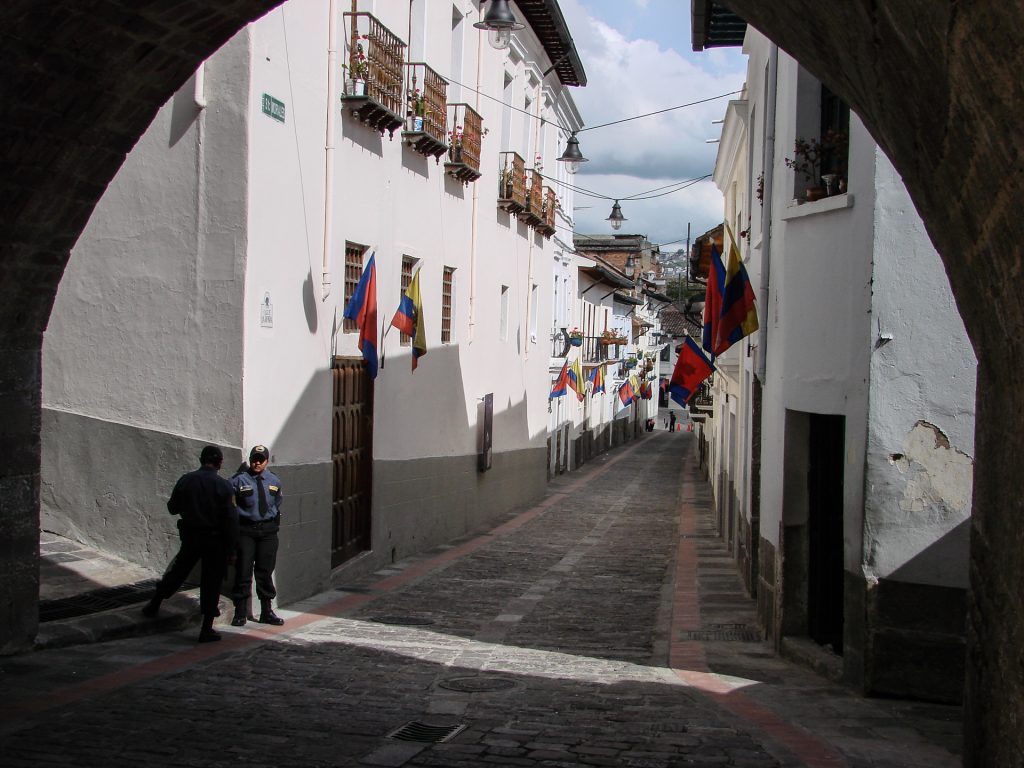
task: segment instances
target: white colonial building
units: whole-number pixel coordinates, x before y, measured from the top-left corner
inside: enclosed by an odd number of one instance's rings
[[[897,173],[858,119],[830,90],[751,27],[742,49],[749,57],[747,89],[727,108],[714,179],[725,197],[726,253],[731,229],[757,295],[760,332],[741,341],[718,359],[711,416],[702,427],[710,444],[708,473],[714,488],[721,529],[753,594],[767,635],[783,650],[808,656],[868,692],[956,702],[962,689],[973,443],[975,359],[937,255]]]
[[[549,350],[554,270],[573,242],[563,210],[573,209],[559,158],[569,132],[582,124],[569,88],[586,84],[584,72],[557,3],[526,0],[513,6],[526,27],[499,51],[472,25],[482,19],[478,0],[340,3],[335,0],[291,0],[238,33],[161,109],[111,184],[74,251],[53,310],[44,349],[43,527],[161,569],[177,542],[164,502],[176,477],[196,466],[201,445],[212,443],[228,448],[228,475],[255,442],[269,445],[285,494],[278,582],[285,602],[313,593],[336,575],[371,569],[458,536],[504,511],[539,498],[545,489]],[[376,381],[367,377],[357,346],[358,331],[341,313],[372,253],[376,257],[380,368]],[[428,351],[412,372],[410,341],[388,325],[415,273],[422,293]]]

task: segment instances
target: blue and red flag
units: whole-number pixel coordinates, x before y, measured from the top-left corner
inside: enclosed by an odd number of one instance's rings
[[[641,399],[648,400],[652,399],[653,394],[652,390],[652,386],[650,381],[645,381],[641,387]]]
[[[552,387],[550,398],[562,397],[566,394],[569,383],[569,372],[568,359],[563,364],[559,374]]]
[[[714,371],[714,366],[694,340],[687,336],[684,341],[673,372],[669,386],[670,397],[681,406],[685,406],[696,391],[698,386]]]
[[[598,392],[605,393],[605,389],[603,369],[603,365],[598,365],[590,372],[589,381],[592,384],[591,391],[592,396],[596,395]]]
[[[717,248],[712,241],[710,256],[710,263],[707,281],[703,320],[702,343],[701,345],[713,359],[716,353],[715,348],[716,334],[719,321],[725,277],[725,268]]]
[[[728,262],[724,268],[718,322],[714,330],[714,354],[718,355],[743,338],[755,332],[759,328],[754,293],[735,240],[730,230],[726,227],[730,242]]]
[[[627,406],[631,404],[635,398],[635,393],[633,388],[629,379],[628,379],[619,387],[618,394],[619,398],[623,406]]]
[[[660,379],[659,386],[660,390],[664,390],[668,387],[669,383],[669,379],[663,377]]]
[[[343,317],[356,323],[359,329],[358,346],[364,359],[371,378],[376,378],[378,370],[377,299],[375,261],[375,254],[371,254],[370,258],[350,299],[343,312]]]
[[[419,278],[421,269],[413,277],[400,302],[399,307],[390,324],[412,338],[412,357],[411,366],[412,372],[416,370],[419,358],[426,354],[427,350],[425,338],[425,329],[421,296],[419,284]]]

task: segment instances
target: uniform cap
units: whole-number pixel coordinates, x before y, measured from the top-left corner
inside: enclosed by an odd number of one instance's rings
[[[269,451],[267,447],[263,445],[256,445],[251,450],[249,456],[250,461],[256,459],[269,460]]]

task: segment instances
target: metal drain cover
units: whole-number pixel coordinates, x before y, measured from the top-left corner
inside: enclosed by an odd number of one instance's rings
[[[448,741],[466,728],[467,724],[443,725],[431,725],[413,721],[386,735],[388,738],[406,741],[440,743]]]
[[[373,622],[391,625],[412,626],[424,626],[434,624],[433,620],[425,617],[403,616],[378,616],[371,619]]]
[[[438,683],[439,687],[454,691],[471,693],[482,692],[491,692],[511,689],[517,686],[516,681],[507,678],[480,676],[469,676],[448,679]]]
[[[159,580],[154,578],[129,584],[103,588],[64,598],[39,602],[39,622],[42,623],[96,613],[146,601],[151,597]]]
[[[761,640],[760,632],[756,628],[745,625],[712,625],[712,628],[680,632],[679,640],[698,641],[728,641],[757,642]]]

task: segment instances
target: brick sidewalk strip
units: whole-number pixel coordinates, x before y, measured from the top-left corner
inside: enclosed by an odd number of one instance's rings
[[[50,765],[126,767],[146,766],[317,768],[361,766],[476,768],[482,766],[769,767],[932,768],[958,765],[958,708],[865,699],[774,656],[761,642],[705,639],[716,626],[753,626],[754,608],[721,541],[709,535],[712,504],[696,463],[692,434],[652,433],[552,482],[544,500],[485,531],[289,607],[284,627],[224,628],[224,642],[199,646],[192,630],[0,658],[0,750],[5,768]],[[461,727],[448,741],[405,741],[387,737],[404,726],[412,732]]]

